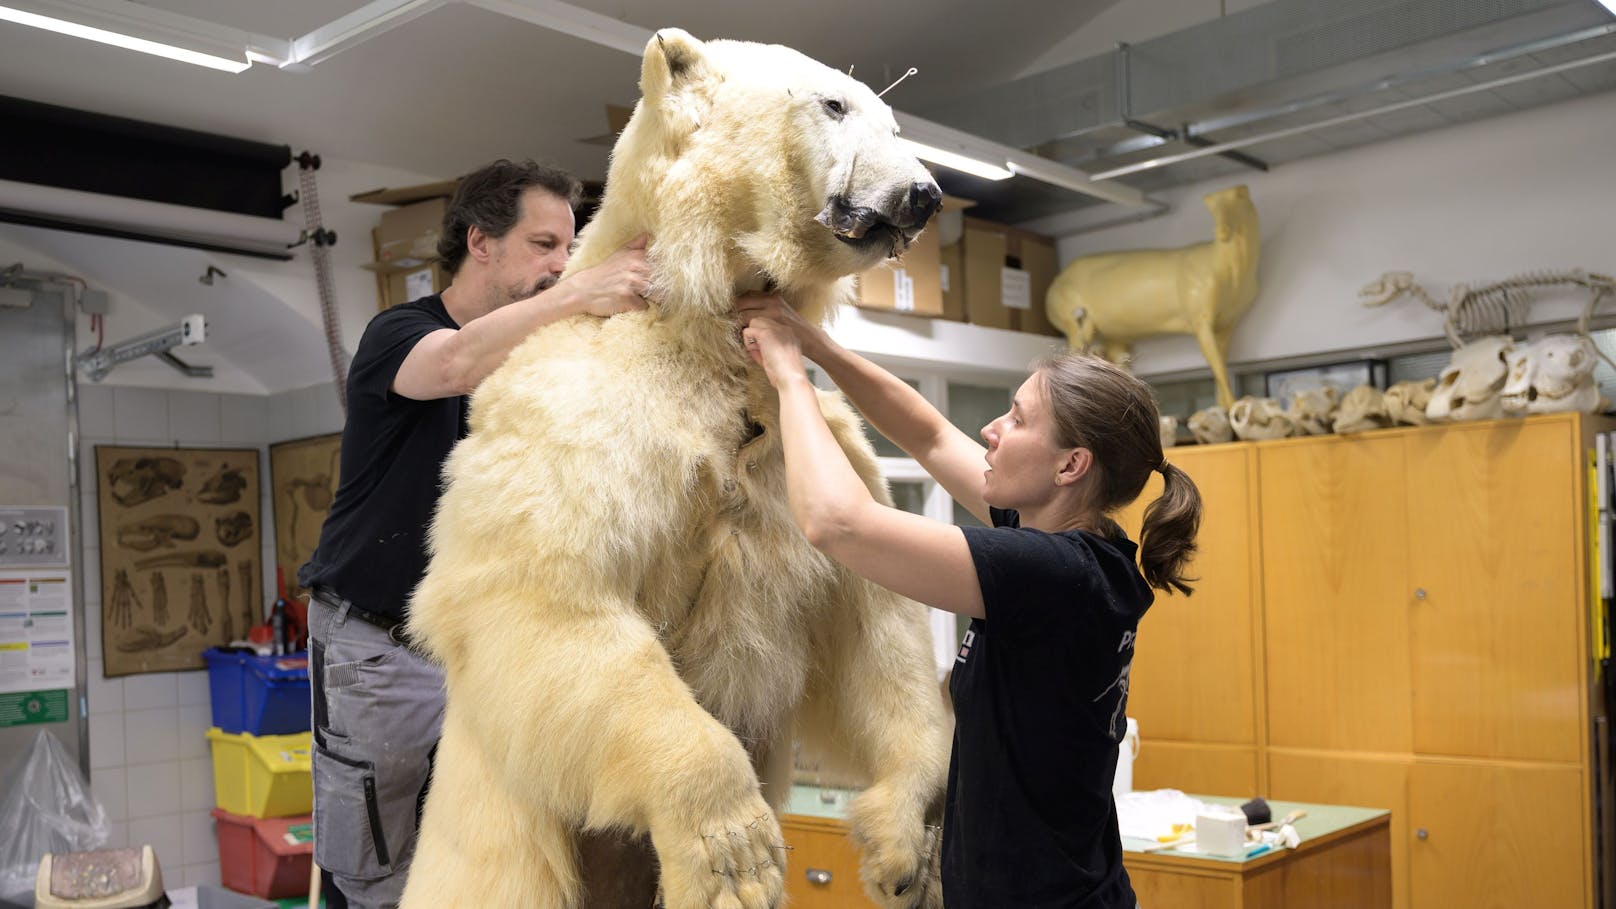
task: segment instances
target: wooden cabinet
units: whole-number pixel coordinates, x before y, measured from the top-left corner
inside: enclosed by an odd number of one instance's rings
[[[1575,767],[1506,765],[1492,762],[1449,762],[1418,760],[1410,768],[1409,807],[1406,819],[1410,887],[1413,907],[1465,906],[1480,909],[1511,909],[1524,906],[1569,907],[1592,905],[1592,878],[1584,828],[1587,803],[1582,771]]]
[[[1134,768],[1135,789],[1169,786],[1186,790],[1235,794],[1253,791],[1260,771],[1257,759],[1259,699],[1256,608],[1256,550],[1249,544],[1254,535],[1251,472],[1255,461],[1248,446],[1212,446],[1169,450],[1170,460],[1194,479],[1203,495],[1203,518],[1197,555],[1190,569],[1196,591],[1190,598],[1160,593],[1140,626],[1129,691],[1129,715],[1137,719],[1145,742]],[[1135,505],[1117,517],[1132,539],[1137,540],[1144,508],[1160,494],[1161,480],[1155,475]]]
[[[1197,568],[1209,600],[1162,598],[1142,624],[1130,701],[1144,740],[1134,775],[1139,786],[1389,808],[1397,909],[1467,906],[1593,906],[1592,728],[1598,704],[1591,698],[1590,547],[1586,453],[1609,422],[1569,414],[1168,451],[1200,484],[1207,505]],[[1256,789],[1242,788],[1231,749],[1250,731]],[[1202,707],[1208,687],[1243,699],[1238,706]],[[1216,732],[1185,716],[1203,708],[1216,720]],[[1252,641],[1243,647],[1229,642],[1229,629],[1249,629]],[[1250,457],[1248,474],[1211,466]],[[1250,589],[1244,612],[1232,605],[1239,589]],[[1254,668],[1229,668],[1248,657]]]
[[[789,905],[796,909],[876,909],[864,892],[859,874],[859,858],[848,837],[848,829],[845,823],[835,819],[786,814],[781,816],[780,823],[787,845],[791,847],[787,862],[785,886]]]

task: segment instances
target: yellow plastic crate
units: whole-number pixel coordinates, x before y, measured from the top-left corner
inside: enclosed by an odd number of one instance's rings
[[[217,807],[235,814],[263,818],[309,814],[312,809],[312,782],[310,764],[311,733],[257,736],[247,733],[227,733],[214,726],[206,732],[211,745]]]

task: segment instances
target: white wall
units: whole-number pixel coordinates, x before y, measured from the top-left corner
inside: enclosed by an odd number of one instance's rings
[[[110,387],[145,387],[213,393],[273,394],[328,381],[331,373],[310,246],[298,246],[288,262],[37,228],[0,224],[0,268],[19,261],[31,271],[65,273],[85,278],[93,288],[112,292],[111,309],[105,320],[105,341],[112,343],[172,324],[192,312],[206,316],[209,341],[174,353],[186,362],[215,368],[212,379],[189,378],[153,357],[117,366],[101,383]],[[351,354],[377,305],[374,275],[359,266],[373,258],[370,233],[385,207],[351,202],[348,196],[366,190],[431,182],[441,178],[362,163],[326,159],[317,174],[322,224],[338,234],[331,256],[343,345]],[[79,317],[79,347],[95,343],[88,316]],[[208,287],[197,281],[210,264],[227,273]],[[283,173],[288,192],[299,188],[295,163]],[[288,222],[303,223],[300,203],[285,213]]]
[[[1609,274],[1616,271],[1616,93],[1605,94],[1279,166],[1270,171],[1195,186],[1165,197],[1175,209],[1167,216],[1128,226],[1067,237],[1058,243],[1062,264],[1079,255],[1125,249],[1187,245],[1209,239],[1212,221],[1198,199],[1206,193],[1241,181],[1249,186],[1264,230],[1259,296],[1233,336],[1229,360],[1236,363],[1333,352],[1354,353],[1384,345],[1441,337],[1441,316],[1407,299],[1373,310],[1359,305],[1357,291],[1387,270],[1410,270],[1440,300],[1454,283],[1480,283],[1534,270],[1580,268]],[[1134,370],[1145,376],[1205,367],[1193,340],[1182,336],[1147,339],[1136,348]],[[1569,296],[1533,308],[1534,321],[1573,320],[1583,307],[1581,297]]]

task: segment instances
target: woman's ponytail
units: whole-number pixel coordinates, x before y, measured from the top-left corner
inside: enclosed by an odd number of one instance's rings
[[[1165,591],[1170,589],[1186,595],[1193,591],[1188,582],[1195,579],[1186,577],[1184,573],[1188,562],[1196,550],[1196,541],[1201,515],[1201,498],[1196,485],[1182,470],[1164,460],[1159,468],[1164,480],[1163,492],[1145,511],[1141,530],[1140,559],[1142,572],[1150,586]]]

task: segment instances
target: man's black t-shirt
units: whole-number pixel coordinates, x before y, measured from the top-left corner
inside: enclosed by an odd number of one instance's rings
[[[1104,537],[1082,531],[1052,533],[1020,528],[1017,513],[994,510],[995,528],[963,527],[981,585],[986,619],[973,619],[953,668],[951,690],[957,719],[949,777],[942,850],[944,901],[952,909],[1134,909],[1136,900],[1123,865],[1112,787],[1119,746],[1125,731],[1128,685],[1136,627],[1154,597],[1135,564],[1135,545],[1122,536]]]
[[[426,571],[426,536],[441,490],[441,468],[452,448],[467,432],[467,399],[464,395],[418,402],[390,391],[399,368],[416,343],[433,331],[458,328],[437,294],[388,309],[371,320],[359,344],[347,378],[347,418],[342,437],[340,483],[314,555],[299,571],[298,581],[305,586],[325,585],[363,610],[402,620],[407,598]]]

